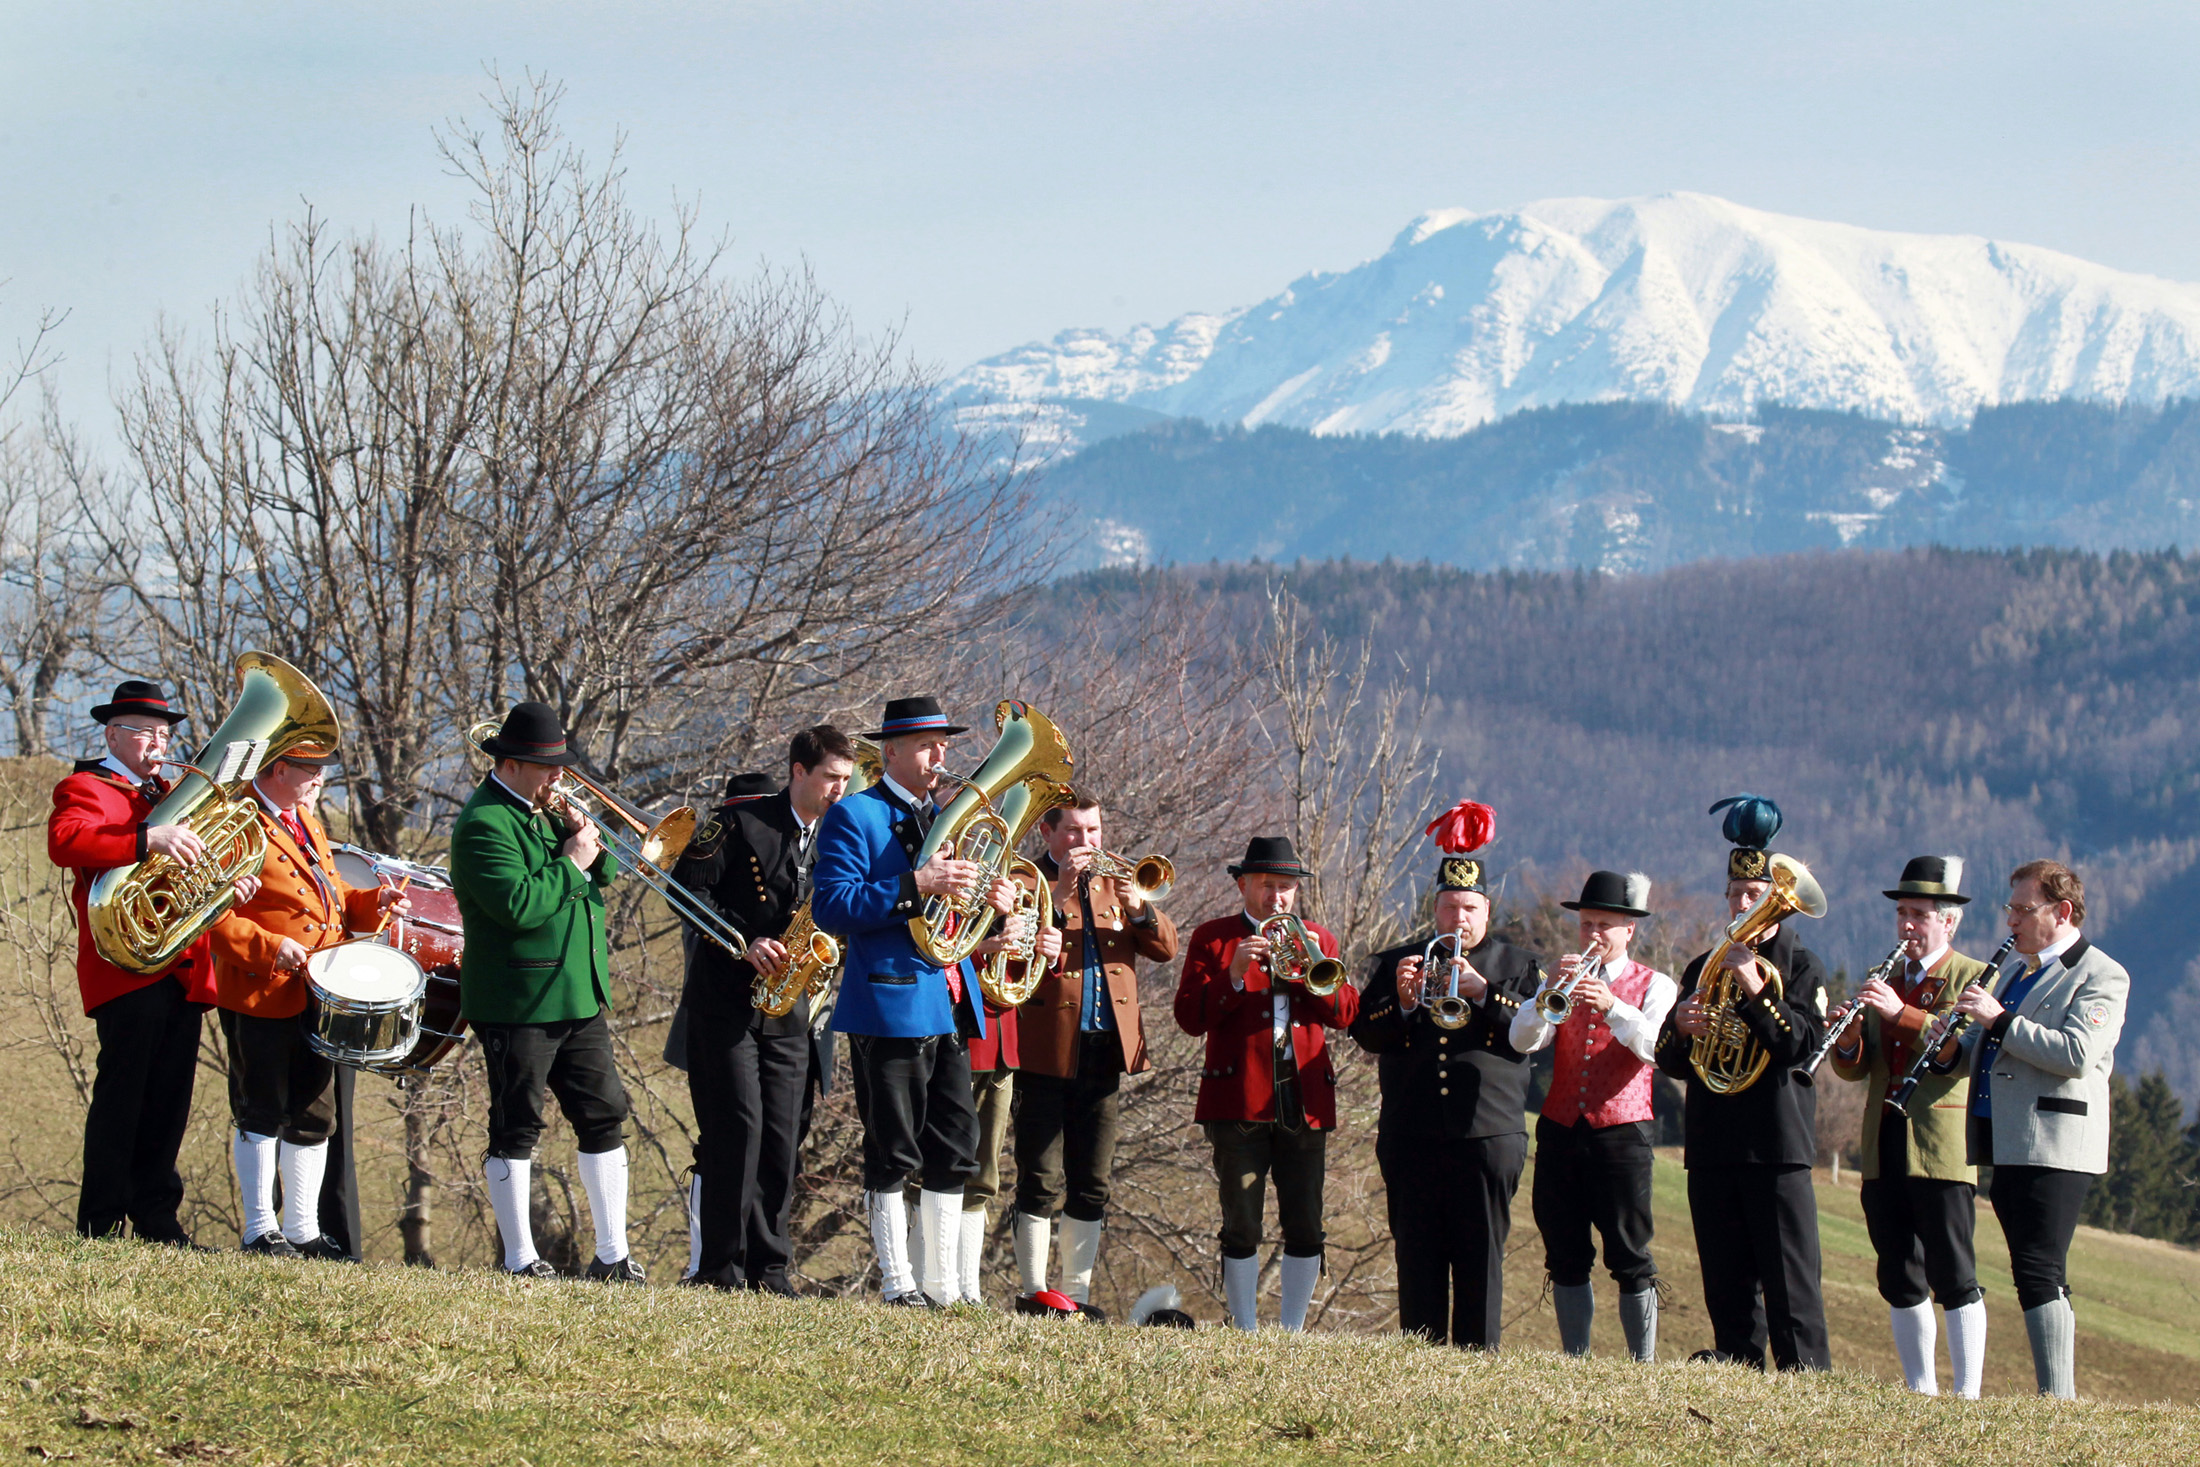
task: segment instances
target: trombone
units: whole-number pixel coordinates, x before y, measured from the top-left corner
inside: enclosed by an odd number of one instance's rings
[[[644,884],[659,894],[676,916],[738,960],[747,956],[748,940],[722,916],[706,898],[672,878],[667,869],[679,858],[694,835],[697,818],[693,808],[682,805],[658,821],[571,766],[561,766],[557,777],[540,795],[541,806],[575,830],[592,819],[601,830],[606,848]],[[495,719],[473,723],[465,735],[469,747],[495,761],[481,745],[500,731]],[[597,820],[595,810],[576,790],[563,787],[568,779],[616,821]]]

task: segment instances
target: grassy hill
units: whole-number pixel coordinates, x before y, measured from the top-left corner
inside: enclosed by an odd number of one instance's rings
[[[521,1287],[482,1274],[288,1264],[3,1231],[0,1260],[9,1275],[4,1451],[16,1460],[516,1463],[671,1462],[1335,1461],[1403,1457],[1477,1461],[2103,1463],[2190,1460],[2200,1453],[2200,1415],[2186,1408],[1997,1398],[1975,1404],[1914,1399],[1869,1377],[1769,1378],[1730,1368],[1575,1360],[1517,1349],[1494,1359],[1387,1338],[1089,1328],[965,1311],[938,1315],[861,1304],[723,1297],[670,1289],[613,1290],[577,1283]]]

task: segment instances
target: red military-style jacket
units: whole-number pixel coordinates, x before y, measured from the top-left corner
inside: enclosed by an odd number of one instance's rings
[[[146,856],[146,818],[167,787],[155,781],[136,787],[102,761],[86,760],[55,786],[48,828],[49,857],[55,866],[72,871],[71,900],[78,928],[78,974],[82,1003],[87,1014],[108,1001],[173,976],[181,983],[190,1002],[213,1003],[216,992],[204,937],[192,944],[162,974],[140,975],[114,965],[97,951],[87,917],[88,893],[93,882],[103,871],[140,861]]]
[[[1196,1121],[1274,1121],[1274,1008],[1266,974],[1257,966],[1248,971],[1242,992],[1231,984],[1229,969],[1239,943],[1253,932],[1249,919],[1240,913],[1199,925],[1189,939],[1174,1007],[1175,1020],[1185,1033],[1206,1038],[1206,1059],[1194,1117]],[[1295,991],[1290,1000],[1290,1040],[1300,1078],[1301,1103],[1310,1128],[1335,1128],[1335,1074],[1327,1051],[1325,1029],[1348,1027],[1358,1012],[1358,991],[1346,980],[1330,995],[1319,998]],[[1306,924],[1326,956],[1338,955],[1336,937],[1316,924]]]

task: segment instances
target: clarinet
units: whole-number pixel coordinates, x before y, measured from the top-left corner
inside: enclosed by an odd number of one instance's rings
[[[1831,1027],[1814,1053],[1802,1064],[1791,1068],[1790,1079],[1792,1083],[1808,1088],[1814,1087],[1815,1073],[1838,1046],[1850,1028],[1863,1016],[1864,1004],[1852,1002],[1849,1010],[1838,1023]],[[1867,973],[1864,984],[1885,979],[1905,956],[1905,947],[1899,943],[1884,959]]]
[[[1937,1040],[1928,1043],[1922,1035],[1920,1051],[1903,1080],[1884,1098],[1887,1108],[1907,1119],[1908,1107],[1918,1086],[1927,1072],[1932,1056],[1950,1040],[1963,1034],[1973,1021],[1970,1014],[1954,1014]],[[1998,975],[2001,963],[2014,947],[2016,939],[2013,933],[1990,956],[1983,971],[1967,984],[1964,991],[1991,984]]]

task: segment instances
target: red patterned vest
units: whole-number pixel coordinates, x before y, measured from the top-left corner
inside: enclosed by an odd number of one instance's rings
[[[1616,1040],[1602,1015],[1580,1004],[1553,1037],[1554,1071],[1541,1116],[1569,1128],[1585,1115],[1593,1129],[1652,1119],[1653,1067]],[[1650,989],[1654,969],[1631,959],[1622,973],[1608,983],[1617,998],[1639,1010]]]

